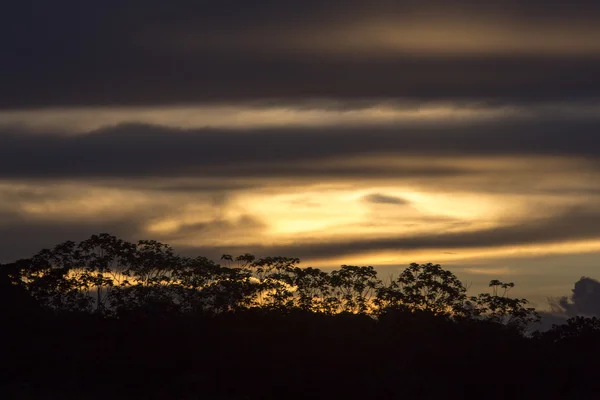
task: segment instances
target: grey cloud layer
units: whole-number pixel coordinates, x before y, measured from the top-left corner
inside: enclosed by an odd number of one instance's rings
[[[140,3],[131,1],[88,3],[65,1],[57,3],[40,0],[32,2],[10,2],[0,17],[0,42],[4,56],[0,71],[0,108],[60,105],[158,104],[271,97],[298,98],[319,96],[332,97],[396,96],[418,98],[485,98],[540,99],[574,97],[597,97],[600,93],[600,54],[509,54],[486,56],[476,54],[457,56],[445,54],[360,54],[314,51],[312,45],[328,38],[331,26],[360,24],[365,18],[393,18],[399,26],[431,14],[450,21],[459,18],[472,21],[485,17],[510,33],[513,22],[523,25],[533,32],[541,28],[568,33],[582,25],[589,25],[600,16],[600,7],[591,1],[553,1],[535,2],[507,1],[446,3],[439,1],[266,1],[186,1],[171,5],[167,2],[151,1]],[[295,48],[294,35],[302,36],[304,31],[317,35],[300,51]],[[257,35],[259,43],[250,47],[247,38]]]
[[[460,157],[464,156],[549,155],[577,156],[596,162],[600,152],[600,138],[597,133],[598,122],[597,118],[570,121],[562,119],[554,120],[549,116],[542,120],[528,121],[490,121],[482,123],[438,125],[306,129],[283,128],[270,130],[236,131],[205,129],[187,131],[154,126],[126,125],[100,130],[86,135],[68,136],[46,135],[32,136],[21,133],[0,132],[0,177],[6,179],[31,178],[115,178],[160,176],[165,177],[256,177],[349,177],[438,177],[465,175],[473,172],[458,167],[420,166],[402,168],[382,165],[363,165],[359,162],[341,165],[315,165],[314,161],[351,160],[359,156],[399,156],[440,155]]]

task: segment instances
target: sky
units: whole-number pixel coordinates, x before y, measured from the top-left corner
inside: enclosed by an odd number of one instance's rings
[[[600,277],[600,57],[600,3],[585,1],[465,1],[317,0],[111,1],[34,1],[4,5],[0,21],[0,262],[13,261],[67,240],[82,240],[104,231],[128,240],[153,239],[171,244],[179,253],[217,258],[222,254],[301,257],[303,264],[328,269],[344,264],[376,266],[383,277],[396,275],[411,262],[443,264],[477,292],[492,278],[516,282],[515,294],[529,299],[537,308],[547,308],[546,297],[568,295],[580,276]]]

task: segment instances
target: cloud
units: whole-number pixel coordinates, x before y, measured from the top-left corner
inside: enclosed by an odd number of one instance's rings
[[[411,202],[410,213],[371,213],[363,200],[373,187],[365,186],[362,195],[355,185],[326,191],[322,185],[309,188],[264,187],[259,190],[234,192],[163,191],[130,184],[127,190],[119,186],[93,186],[75,182],[59,184],[49,182],[40,186],[34,183],[0,186],[0,211],[4,216],[0,221],[0,253],[4,259],[27,256],[26,251],[35,252],[42,246],[50,246],[65,240],[74,240],[104,231],[131,239],[152,238],[172,244],[188,254],[216,257],[223,253],[254,253],[264,255],[296,256],[309,260],[335,259],[379,253],[458,252],[468,258],[472,251],[525,246],[536,246],[551,249],[558,243],[594,240],[600,238],[600,214],[593,204],[573,208],[566,203],[539,203],[547,206],[513,204],[509,219],[493,198],[484,201],[476,195],[451,198],[420,194],[394,195],[393,199],[407,199]],[[502,203],[511,197],[502,196]],[[385,193],[376,189],[375,194]]]
[[[496,277],[506,275],[511,272],[511,269],[507,267],[498,267],[494,268],[465,268],[464,271],[470,273],[470,274],[481,275],[485,275],[487,276],[492,275]]]
[[[289,127],[242,129],[187,129],[139,124],[125,124],[77,134],[58,132],[35,133],[6,128],[0,131],[0,177],[6,190],[0,188],[0,204],[5,212],[20,212],[25,227],[56,227],[74,226],[73,231],[94,233],[130,222],[140,236],[164,240],[198,253],[247,251],[321,259],[382,252],[477,249],[543,244],[547,249],[558,243],[597,239],[599,232],[594,224],[599,220],[594,198],[598,187],[599,139],[595,133],[599,118],[594,113],[536,111],[532,115],[522,106],[518,112],[493,119],[463,118],[444,124],[434,121],[400,121],[377,126]],[[411,207],[369,207],[368,202],[395,204],[410,202]],[[235,197],[235,206],[227,203],[230,196]],[[225,211],[224,217],[215,213],[219,207]],[[331,192],[336,187],[344,192]]]
[[[6,55],[0,75],[0,88],[11,96],[1,96],[0,107],[8,108],[69,105],[176,104],[186,102],[265,98],[348,97],[471,98],[553,99],[597,96],[600,87],[598,47],[600,9],[594,2],[523,2],[499,0],[485,5],[463,3],[451,6],[439,1],[333,1],[329,2],[261,1],[195,2],[187,1],[173,5],[155,1],[144,2],[142,6],[126,1],[114,6],[106,2],[84,6],[71,0],[49,6],[46,1],[38,0],[26,5],[13,1],[0,18],[0,44]]]
[[[523,156],[542,156],[575,157],[589,159],[588,168],[596,168],[600,145],[600,139],[596,133],[599,118],[592,115],[575,119],[554,118],[549,114],[530,120],[508,118],[490,121],[461,121],[445,125],[432,123],[320,128],[284,128],[240,130],[204,129],[179,129],[137,124],[125,124],[80,135],[49,134],[32,136],[15,130],[0,131],[3,145],[0,149],[0,179],[30,178],[193,177],[201,176],[226,178],[293,177],[447,177],[474,174],[478,171],[449,165],[421,164],[417,166],[399,165],[398,160],[411,157],[430,156],[453,158],[458,162],[460,157]],[[396,160],[392,164],[351,162],[363,158],[382,159],[387,157]]]
[[[10,3],[0,15],[0,45],[4,53],[0,76],[0,118],[0,254],[9,260],[68,239],[79,240],[104,230],[128,239],[151,238],[171,242],[184,251],[218,257],[221,253],[252,252],[318,259],[401,251],[411,255],[422,251],[457,253],[466,260],[475,250],[536,245],[548,252],[554,245],[598,239],[599,150],[600,52],[600,4],[584,0],[532,2],[509,0],[482,2],[351,0],[177,2],[157,1],[83,4],[73,0],[57,2],[37,1]],[[334,185],[348,189],[343,195],[324,192]],[[392,205],[410,203],[411,207],[374,207],[367,202]],[[431,199],[433,191],[444,198]]]
[[[0,228],[0,263],[11,262],[21,258],[27,258],[32,256],[37,252],[45,248],[51,248],[58,244],[68,240],[79,241],[84,240],[95,234],[107,232],[121,238],[135,241],[145,237],[144,232],[144,223],[145,216],[141,215],[137,217],[129,215],[125,217],[90,220],[66,220],[58,222],[51,220],[41,220],[22,215],[4,215],[0,214],[2,221]]]
[[[369,126],[379,126],[434,122],[439,123],[453,123],[458,120],[485,121],[501,118],[532,118],[550,113],[555,117],[560,116],[568,118],[598,114],[600,106],[594,103],[564,104],[542,104],[528,105],[526,109],[518,104],[490,104],[458,101],[438,103],[390,99],[305,99],[271,102],[258,100],[231,104],[201,104],[180,106],[124,107],[91,107],[49,108],[0,111],[0,127],[34,132],[38,134],[55,131],[76,134],[129,123],[136,123],[144,125],[156,125],[172,128],[197,129],[206,128],[247,130],[265,128],[290,127]]]
[[[187,224],[185,223],[170,232],[163,235],[165,241],[169,242],[178,240],[204,242],[212,240],[216,237],[235,243],[241,241],[248,240],[249,236],[260,236],[266,227],[265,223],[254,217],[249,215],[243,215],[232,220],[228,220],[223,218],[216,218],[203,222]]]
[[[587,277],[582,277],[575,283],[571,295],[557,298],[551,299],[551,305],[554,311],[565,315],[569,317],[578,316],[600,316],[600,282],[595,279]]]
[[[418,234],[375,238],[304,241],[286,245],[260,246],[253,245],[245,246],[235,246],[228,249],[221,247],[200,246],[196,249],[190,248],[185,251],[205,251],[211,254],[222,252],[268,254],[284,255],[309,259],[336,258],[367,253],[388,251],[440,249],[470,249],[539,244],[548,244],[594,238],[600,238],[600,213],[594,210],[574,209],[558,215],[510,225],[464,231]]]
[[[365,196],[364,199],[368,202],[382,204],[404,205],[409,203],[408,201],[399,197],[392,196],[376,193]]]

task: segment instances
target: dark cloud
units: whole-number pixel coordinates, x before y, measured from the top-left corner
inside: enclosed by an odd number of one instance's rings
[[[231,239],[235,237],[240,237],[245,238],[260,235],[262,230],[267,226],[264,223],[256,218],[249,215],[243,215],[233,220],[228,220],[218,217],[208,221],[199,223],[185,224],[177,229],[175,232],[162,235],[166,241],[182,239],[203,241],[217,237],[226,238]]]
[[[485,99],[500,101],[539,101],[587,98],[592,99],[600,97],[600,57],[586,56],[575,57],[507,56],[470,57],[457,59],[446,57],[393,58],[389,56],[386,60],[294,59],[288,56],[272,60],[262,58],[249,59],[239,55],[225,58],[214,56],[215,60],[190,59],[165,55],[158,60],[136,60],[113,71],[103,65],[86,65],[84,69],[99,69],[92,74],[82,76],[65,62],[55,66],[56,71],[34,71],[25,75],[21,66],[0,76],[0,89],[12,95],[0,97],[0,108],[90,105],[136,105],[242,101],[258,98],[355,97],[405,97],[422,100]]]
[[[541,27],[565,34],[582,25],[593,25],[600,15],[600,7],[591,1],[554,1],[534,2],[511,1],[446,3],[439,1],[271,1],[185,1],[174,4],[165,1],[84,3],[72,1],[49,2],[39,0],[31,2],[12,2],[4,7],[0,21],[0,45],[3,50],[3,61],[0,68],[0,108],[59,105],[155,104],[276,97],[347,97],[384,96],[420,98],[489,98],[542,99],[598,96],[600,87],[600,57],[595,54],[540,55],[526,54],[478,55],[418,54],[368,54],[311,50],[320,42],[328,39],[330,29],[340,26],[352,27],[366,19],[392,18],[398,26],[433,15],[448,19],[477,20],[486,17],[509,33],[515,24],[528,25],[532,33]],[[317,36],[303,39],[309,44],[300,51],[294,48],[294,38],[308,32]],[[451,33],[461,29],[460,20],[447,30]],[[253,37],[259,43],[248,44]],[[572,48],[580,44],[574,40]]]
[[[575,283],[571,296],[565,296],[551,299],[550,302],[554,311],[569,317],[577,316],[600,317],[600,282],[595,279],[587,277],[583,277]]]
[[[129,187],[143,188],[145,186],[149,186],[152,190],[156,190],[174,193],[178,192],[185,193],[215,193],[220,194],[234,190],[240,191],[260,187],[260,185],[258,184],[227,182],[211,182],[205,183],[201,182],[179,183],[159,183],[153,180],[144,184],[143,180],[135,180],[132,182],[128,182]]]
[[[13,213],[4,216],[0,213],[2,220],[0,224],[0,263],[12,262],[18,259],[31,257],[37,252],[45,248],[51,248],[58,244],[68,240],[79,241],[87,239],[92,235],[102,232],[108,232],[121,238],[131,240],[147,239],[143,233],[144,216],[130,216],[119,218],[100,218],[92,220],[63,220],[59,222],[54,220],[41,220],[28,217],[24,215],[17,215]]]
[[[453,157],[483,156],[536,155],[578,156],[595,162],[600,155],[600,138],[597,134],[598,119],[594,117],[572,120],[548,116],[540,119],[528,120],[511,119],[449,124],[396,125],[381,127],[348,127],[303,129],[288,128],[236,131],[212,129],[184,130],[142,125],[125,125],[99,130],[90,134],[69,136],[43,135],[32,136],[21,133],[0,132],[0,177],[7,179],[31,178],[190,177],[200,178],[323,177],[351,178],[368,177],[446,177],[473,174],[473,170],[448,166],[417,166],[371,165],[346,162],[361,156],[421,156],[425,155]],[[322,165],[315,161],[329,162]],[[345,164],[334,164],[346,160]]]
[[[410,203],[406,200],[399,197],[386,195],[378,193],[374,193],[364,197],[365,200],[372,203],[384,204],[403,205]]]

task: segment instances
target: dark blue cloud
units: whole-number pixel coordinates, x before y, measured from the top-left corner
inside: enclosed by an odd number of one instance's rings
[[[150,1],[89,2],[71,1],[52,2],[38,0],[27,2],[11,2],[3,7],[0,17],[0,44],[4,56],[0,68],[0,108],[68,105],[157,104],[273,97],[277,98],[386,96],[425,99],[472,98],[536,100],[598,97],[600,93],[600,58],[596,55],[557,55],[507,54],[502,56],[390,54],[364,56],[351,54],[297,52],[284,40],[291,31],[301,30],[327,34],[327,27],[337,24],[357,24],[367,17],[412,18],[435,11],[451,18],[457,15],[472,20],[489,15],[530,25],[533,30],[542,25],[566,30],[599,19],[600,7],[593,1],[557,1],[529,2],[506,0],[491,2],[453,2],[451,7],[440,1],[264,1],[184,1],[180,2]],[[245,38],[256,33],[283,41],[276,46],[266,43],[258,48],[244,46]],[[179,51],[186,38],[201,44],[191,51]],[[234,46],[219,45],[225,36]]]

